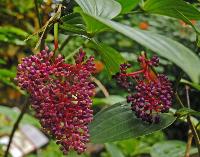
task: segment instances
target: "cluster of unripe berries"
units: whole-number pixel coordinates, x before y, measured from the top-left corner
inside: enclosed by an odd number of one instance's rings
[[[126,63],[121,65],[120,68],[120,73],[118,73],[115,77],[117,81],[118,84],[128,90],[129,94],[130,93],[127,97],[127,102],[131,104],[131,108],[135,113],[136,116],[144,121],[151,123],[159,123],[160,120],[159,113],[168,112],[169,109],[172,103],[172,94],[173,96],[172,86],[170,82],[166,76],[162,74],[156,74],[155,70],[153,68],[154,66],[158,66],[159,62],[159,58],[157,56],[153,56],[151,60],[147,59],[145,52],[138,57],[138,61],[140,65],[141,69],[141,70],[135,72],[129,73],[127,73],[127,69],[131,67],[131,65]],[[136,83],[136,87],[133,82],[134,80]]]
[[[95,85],[91,82],[90,77],[91,73],[95,70],[93,61],[95,60],[92,56],[85,61],[85,53],[81,49],[75,58],[75,64],[67,64],[61,54],[57,56],[46,48],[46,49],[34,55],[22,59],[22,63],[18,65],[16,81],[21,88],[28,91],[30,94],[31,99],[32,107],[35,110],[36,116],[39,119],[42,126],[45,131],[56,139],[57,143],[61,146],[61,149],[66,155],[69,150],[74,150],[80,153],[84,152],[86,148],[86,143],[89,142],[89,135],[88,124],[92,121],[93,117],[93,112],[91,109],[92,102],[91,98],[94,94]]]

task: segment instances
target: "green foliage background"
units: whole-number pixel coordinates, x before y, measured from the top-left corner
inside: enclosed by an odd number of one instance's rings
[[[186,146],[188,126],[184,121],[185,115],[192,114],[195,126],[198,122],[199,114],[200,74],[199,43],[199,35],[200,13],[199,9],[200,3],[197,1],[189,3],[182,0],[145,0],[129,0],[125,1],[121,0],[77,0],[73,1],[59,1],[64,6],[62,10],[59,26],[59,51],[64,55],[67,62],[74,63],[73,56],[81,46],[89,55],[94,55],[96,60],[102,64],[103,68],[97,73],[93,76],[100,81],[108,92],[109,96],[105,96],[100,87],[96,89],[97,93],[93,101],[93,108],[96,114],[94,122],[90,125],[91,135],[91,143],[83,157],[97,156],[106,157],[146,157],[144,156],[161,157],[179,157],[184,154]],[[16,74],[16,69],[17,65],[23,57],[36,53],[40,50],[34,48],[38,41],[41,33],[45,29],[41,29],[33,0],[0,0],[0,111],[0,136],[4,136],[10,132],[19,112],[12,111],[12,107],[16,107],[21,108],[26,94],[16,86],[13,80]],[[164,124],[148,126],[131,116],[131,112],[114,104],[125,101],[126,92],[120,89],[110,77],[119,71],[119,65],[127,61],[133,65],[131,70],[136,70],[140,67],[136,64],[137,56],[142,51],[146,51],[149,57],[155,54],[159,55],[161,66],[155,69],[160,73],[166,73],[175,87],[179,73],[183,73],[178,90],[183,103],[186,104],[185,93],[185,83],[191,87],[190,91],[191,105],[192,110],[183,108],[176,113],[183,118],[176,121],[172,114],[168,115],[163,115]],[[55,9],[58,4],[57,1],[45,0],[47,1],[38,0],[40,16],[43,26],[55,13]],[[53,140],[50,140],[49,144],[35,152],[27,155],[27,157],[59,157],[63,155]],[[34,117],[34,111],[30,108],[20,125],[27,124],[31,124],[38,128],[41,126]],[[46,35],[45,42],[52,50],[54,37],[52,28],[54,24],[49,24],[50,31]],[[174,99],[172,113],[181,107]],[[191,154],[197,154],[194,141],[191,150]],[[68,156],[74,157],[79,156],[72,151]],[[120,131],[127,131],[123,137]],[[3,151],[0,146],[0,157]],[[107,107],[109,107],[99,113],[98,112]],[[110,112],[113,108],[116,112]],[[117,126],[119,122],[122,127]],[[122,116],[119,113],[125,112]],[[109,137],[114,134],[114,138]],[[172,122],[172,126],[168,127]]]

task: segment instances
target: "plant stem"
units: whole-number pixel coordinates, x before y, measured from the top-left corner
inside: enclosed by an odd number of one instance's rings
[[[103,93],[106,98],[109,97],[109,93],[107,89],[105,87],[99,80],[94,77],[91,77],[91,80],[97,84],[100,89]]]
[[[188,114],[187,119],[188,123],[194,137],[196,145],[198,149],[198,153],[200,157],[200,140],[196,129],[191,120],[190,114],[189,116]],[[188,108],[190,108],[190,104],[189,91],[189,86],[186,85],[186,95]]]
[[[40,29],[42,27],[42,23],[41,18],[38,7],[38,1],[36,0],[34,0],[36,13],[38,18],[39,25]]]
[[[198,153],[200,157],[200,141],[197,131],[192,122],[190,116],[187,116],[187,120],[193,135],[195,140],[196,145],[198,149]]]
[[[175,92],[175,94],[176,98],[182,107],[184,107],[184,106],[177,92]]]
[[[9,143],[8,143],[6,151],[4,155],[4,157],[8,157],[10,147],[15,133],[18,128],[19,124],[23,117],[29,105],[28,102],[28,98],[26,98],[24,105],[19,116],[14,125],[9,139]]]
[[[190,129],[189,128],[188,135],[188,139],[185,153],[185,157],[189,157],[190,153],[191,146],[193,137],[193,135]]]
[[[189,86],[186,85],[185,87],[186,89],[186,93],[187,103],[189,110],[191,108],[190,105],[189,92]]]
[[[58,48],[58,23],[55,23],[54,26],[54,50],[55,52]]]

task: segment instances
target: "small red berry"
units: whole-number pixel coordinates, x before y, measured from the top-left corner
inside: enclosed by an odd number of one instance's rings
[[[89,135],[88,124],[92,121],[93,117],[93,112],[91,108],[92,102],[91,98],[94,94],[93,90],[95,86],[93,84],[90,79],[90,75],[95,69],[93,61],[95,59],[91,57],[85,61],[85,53],[81,49],[75,58],[76,64],[69,64],[65,63],[63,56],[59,54],[56,58],[53,52],[49,52],[47,48],[35,55],[22,59],[22,63],[18,65],[17,75],[16,80],[19,86],[23,89],[27,90],[30,94],[31,98],[32,106],[36,113],[36,117],[39,119],[42,126],[45,131],[56,139],[57,143],[61,145],[61,150],[66,154],[70,150],[74,150],[80,153],[84,152],[86,148],[86,144],[89,140]]]
[[[172,89],[171,84],[165,75],[161,74],[157,74],[151,69],[155,66],[158,66],[159,62],[159,58],[157,56],[153,56],[151,60],[147,59],[147,57],[145,53],[144,53],[138,57],[138,62],[139,62],[142,69],[138,71],[131,73],[127,73],[127,69],[131,66],[127,64],[122,64],[120,67],[120,73],[118,73],[115,77],[119,85],[126,89],[130,92],[133,90],[135,90],[135,93],[127,96],[127,103],[131,103],[131,107],[132,111],[134,111],[136,116],[144,121],[151,123],[153,122],[157,124],[160,120],[158,113],[163,112],[168,112],[169,108],[171,107],[172,101],[172,97],[173,93]],[[136,80],[137,85],[136,85],[134,89],[133,85],[132,80]]]

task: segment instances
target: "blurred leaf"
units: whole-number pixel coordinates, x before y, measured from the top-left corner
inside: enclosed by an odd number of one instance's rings
[[[177,18],[180,18],[184,20],[177,11],[177,10],[181,13],[186,17],[189,19],[196,20],[200,20],[200,13],[197,8],[196,8],[192,5],[182,0],[147,0],[144,5],[144,10],[150,13],[152,13],[164,15]]]
[[[129,12],[137,6],[140,1],[141,0],[117,0],[121,5],[122,6],[122,10],[121,13],[128,13]]]
[[[105,143],[105,146],[111,157],[125,157],[121,151],[116,145],[107,143],[106,145]]]
[[[58,145],[57,145],[55,141],[51,140],[47,146],[39,151],[38,151],[37,155],[35,155],[31,154],[26,156],[27,157],[66,157],[66,155],[63,155],[62,151],[60,150]],[[83,154],[79,155],[75,152],[69,152],[67,156],[70,157],[87,157],[87,155]]]
[[[0,27],[0,41],[8,43],[16,44],[17,45],[25,45],[25,42],[23,41],[28,34],[28,33],[21,29],[13,26],[3,26],[5,27]]]
[[[11,108],[3,106],[0,106],[0,114],[3,115],[7,116],[12,122],[13,123],[15,122],[17,118],[20,113],[16,111]],[[34,125],[34,126],[39,128],[40,126],[39,122],[33,117],[27,114],[25,114],[21,122],[23,124],[30,124]]]
[[[116,104],[111,106],[103,110],[96,114],[93,121],[90,125],[89,128],[90,128],[91,142],[96,143],[104,143],[134,138],[145,135],[150,134],[154,132],[165,128],[172,124],[175,120],[176,119],[173,115],[169,114],[161,114],[161,120],[159,124],[149,124],[137,118],[130,108],[130,105],[126,103],[118,103]]]
[[[121,55],[121,54],[111,47],[105,44],[101,43],[95,43],[95,49],[97,49],[102,59],[102,60],[104,63],[107,71],[110,76],[114,75],[118,72],[119,72],[120,63],[121,64],[125,62],[125,60]]]
[[[86,0],[78,1],[80,0],[75,0],[83,10],[83,12],[78,8],[75,9],[75,12],[80,12],[83,17],[87,27],[87,32],[90,34],[94,34],[102,31],[106,29],[107,27],[103,24],[97,21],[96,19],[92,18],[89,16],[87,14],[101,17],[109,19],[111,19],[117,16],[121,11],[121,4],[113,0]]]
[[[0,64],[7,64],[5,63],[7,62],[2,59],[0,59]]]
[[[184,155],[186,147],[186,143],[181,141],[173,140],[169,141],[165,141],[157,143],[153,146],[150,153],[152,157],[180,157]],[[191,154],[197,153],[198,152],[196,148],[191,148],[190,153]]]
[[[195,116],[200,116],[200,112],[196,111],[192,109],[186,108],[182,108],[178,110],[177,110],[175,114],[176,115],[180,117],[185,116],[189,114]]]
[[[116,103],[125,101],[125,98],[121,96],[117,95],[110,95],[109,97],[105,98],[94,98],[93,101],[93,105],[105,105],[108,104],[106,105],[111,105]]]
[[[192,87],[200,91],[200,85],[196,83],[190,82],[184,79],[181,79],[180,82],[191,86]]]
[[[0,69],[0,77],[5,77],[14,78],[16,75],[17,74],[7,69]]]
[[[33,8],[34,8],[34,2],[31,0],[12,0],[12,1],[17,8],[18,10],[19,8],[20,13],[24,13],[28,11]]]
[[[0,34],[9,34],[7,33],[15,34],[15,35],[24,37],[28,36],[28,33],[21,29],[13,26],[3,26],[5,27],[0,27]]]
[[[200,68],[196,68],[196,67],[200,67],[200,58],[189,49],[181,44],[167,37],[157,34],[150,32],[137,29],[136,29],[110,20],[89,14],[88,15],[102,23],[106,25],[124,35],[128,37],[153,51],[166,58],[173,62],[185,71],[190,77],[194,82],[199,82],[200,74]]]
[[[198,35],[200,33],[199,28],[194,25],[193,24],[191,21],[178,10],[177,11],[177,12],[182,20],[187,24],[189,24],[194,30]],[[197,35],[197,37],[198,37],[198,36]]]
[[[25,42],[22,40],[16,38],[18,37],[11,35],[11,36],[8,34],[6,34],[10,36],[3,35],[5,34],[0,34],[0,41],[3,42],[11,44],[13,44],[21,46],[25,45]]]

